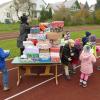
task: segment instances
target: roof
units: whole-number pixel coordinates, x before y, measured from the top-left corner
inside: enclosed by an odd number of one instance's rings
[[[67,8],[71,8],[73,5],[77,0],[69,0],[65,2],[64,1],[64,6]]]
[[[0,8],[6,5],[8,5],[8,4],[13,2],[13,0],[10,1],[5,3],[4,3],[0,5]],[[42,1],[47,5],[47,3],[43,0]]]
[[[67,0],[69,1],[59,2],[52,4],[47,4],[54,10],[58,10],[61,6],[61,5],[66,7],[67,8],[71,8],[73,5],[77,0]]]
[[[59,2],[52,4],[48,4],[52,9],[57,10],[61,7],[62,4],[63,6],[63,2]]]
[[[42,1],[47,5],[47,3],[43,0]]]
[[[10,4],[8,3],[12,3],[12,1],[10,1],[5,3],[4,3],[0,5],[0,8],[4,6]]]

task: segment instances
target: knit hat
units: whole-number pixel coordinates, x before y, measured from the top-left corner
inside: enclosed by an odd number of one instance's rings
[[[88,37],[92,34],[91,33],[87,31],[85,34],[86,34],[86,37]]]
[[[75,44],[80,44],[80,39],[79,38],[75,40]]]
[[[89,41],[92,42],[96,42],[96,36],[95,35],[91,35],[89,38]]]
[[[23,14],[23,16],[21,16],[21,22],[23,23],[27,23],[27,19],[28,19],[26,15]]]

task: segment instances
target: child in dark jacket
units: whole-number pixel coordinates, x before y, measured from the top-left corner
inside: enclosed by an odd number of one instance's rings
[[[89,42],[89,36],[92,34],[90,32],[86,32],[84,37],[82,39],[83,46],[86,45],[87,42]]]
[[[64,44],[66,45],[64,46],[62,52],[61,61],[64,66],[65,72],[65,77],[66,79],[70,79],[69,70],[69,66],[71,65],[73,67],[72,72],[74,68],[73,64],[76,64],[79,59],[78,60],[79,56],[79,53],[77,49],[74,45],[75,44],[74,40],[70,39],[68,40],[68,44]]]
[[[3,90],[5,91],[9,90],[8,83],[8,73],[6,64],[5,60],[9,55],[10,54],[9,51],[4,51],[1,47],[0,50],[0,71],[1,71],[3,75],[3,80],[2,78],[3,82],[3,86],[4,86]]]

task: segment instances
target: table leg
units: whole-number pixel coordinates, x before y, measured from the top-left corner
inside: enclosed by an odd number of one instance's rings
[[[21,67],[19,65],[18,70],[18,75],[17,86],[19,86],[21,78]]]
[[[31,69],[30,66],[26,66],[25,69],[26,67],[25,75],[38,75],[34,73],[31,73]]]
[[[57,74],[58,72],[57,67],[59,66],[55,65],[55,77],[56,85],[58,85],[58,78]]]
[[[52,73],[50,73],[50,65],[47,65],[45,69],[45,72],[39,75],[41,76],[50,75],[55,75]]]

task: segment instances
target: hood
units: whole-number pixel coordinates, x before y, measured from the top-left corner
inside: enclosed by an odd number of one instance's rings
[[[92,34],[90,32],[86,32],[86,37],[88,37]]]

